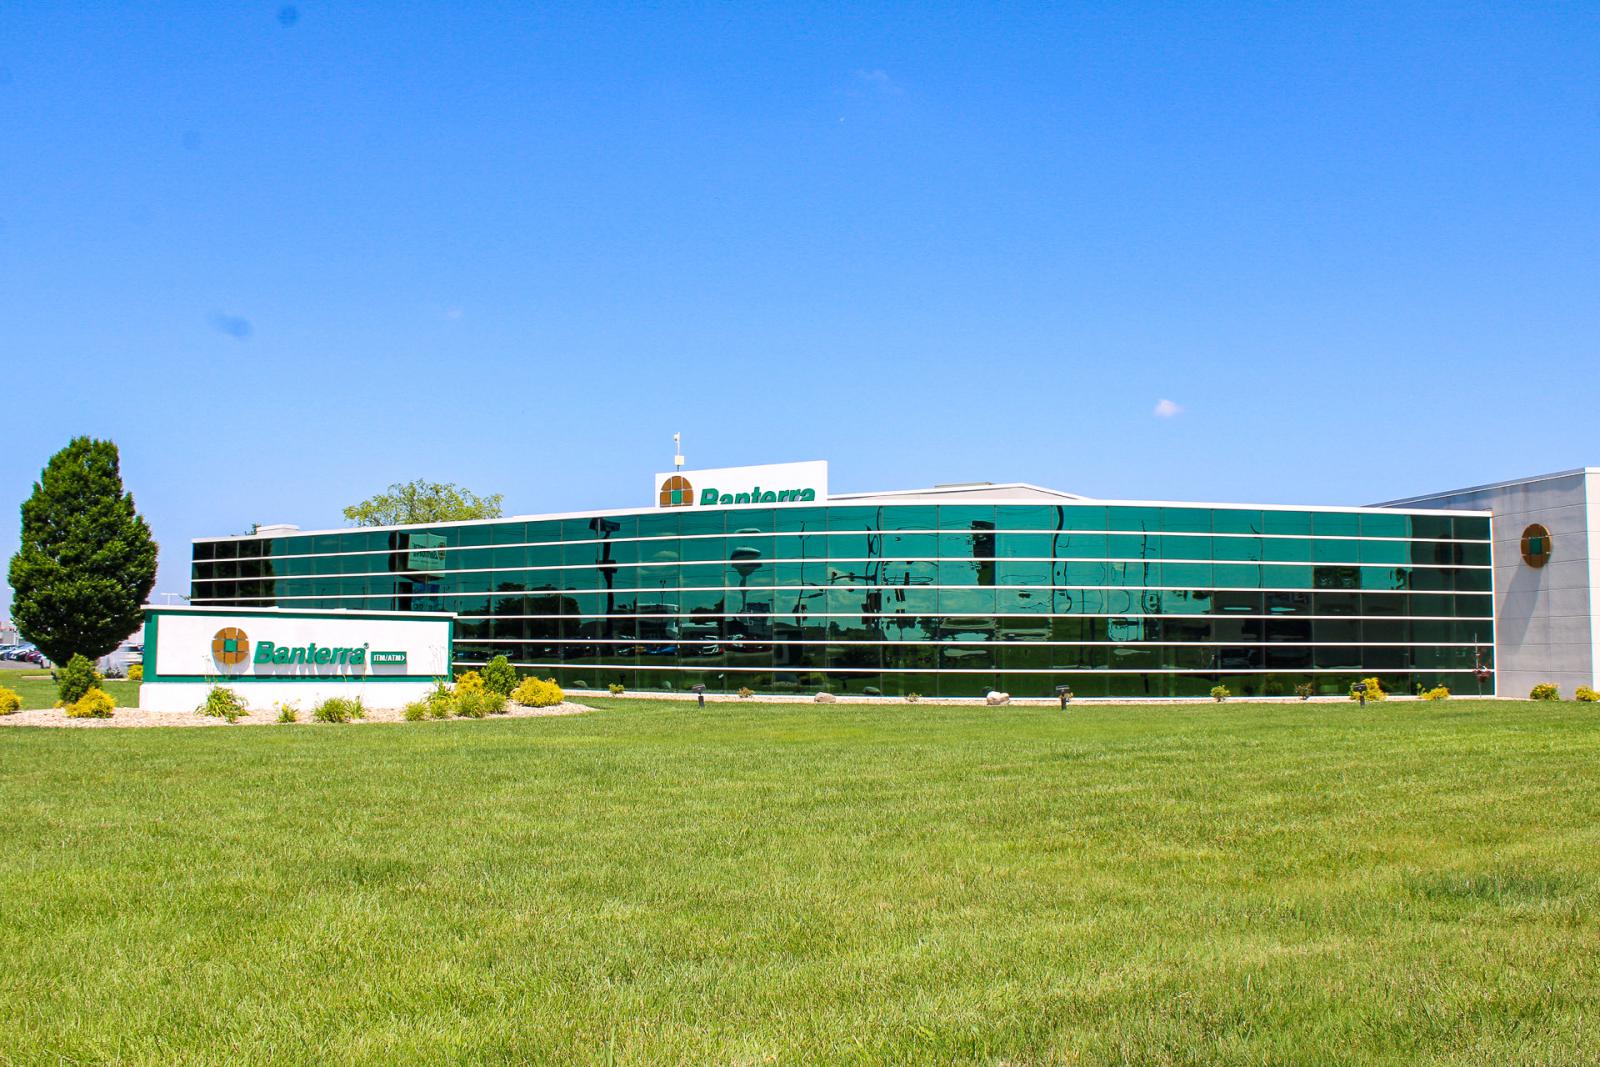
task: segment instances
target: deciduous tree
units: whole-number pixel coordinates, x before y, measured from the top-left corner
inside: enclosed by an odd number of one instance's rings
[[[359,503],[342,509],[346,519],[356,526],[386,526],[496,518],[502,515],[501,505],[503,494],[494,494],[482,497],[451,483],[431,483],[420,479],[407,483],[392,484],[387,490]]]

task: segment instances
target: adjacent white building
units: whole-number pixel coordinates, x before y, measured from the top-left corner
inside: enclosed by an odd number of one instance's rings
[[[1600,468],[1590,467],[1386,502],[1385,507],[1489,510],[1492,514],[1492,547],[1498,696],[1523,698],[1536,683],[1551,682],[1569,699],[1578,685],[1599,688],[1600,631],[1595,622],[1600,586],[1600,548],[1595,535],[1600,529]]]

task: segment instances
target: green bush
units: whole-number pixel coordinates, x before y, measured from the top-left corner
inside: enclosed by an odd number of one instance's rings
[[[1600,693],[1588,686],[1578,686],[1574,695],[1574,699],[1581,702],[1593,702],[1600,701]]]
[[[1230,690],[1224,685],[1219,685],[1214,687],[1210,691],[1210,695],[1215,702],[1224,702],[1232,695]]]
[[[505,655],[496,655],[484,668],[482,674],[483,685],[490,692],[508,696],[518,684],[518,675]]]
[[[564,693],[558,684],[552,679],[541,680],[531,677],[523,680],[513,693],[511,699],[519,705],[531,707],[543,707],[559,705],[564,701]]]
[[[609,693],[614,697],[623,695],[625,688],[621,683],[610,683],[607,687]]]
[[[225,719],[230,723],[247,714],[243,701],[235,691],[226,687],[214,686],[209,690],[205,702],[196,710],[197,714]]]
[[[79,718],[111,718],[116,701],[100,687],[93,687],[88,690],[75,702],[67,706],[66,713],[68,717]]]
[[[102,676],[95,670],[92,662],[81,654],[74,654],[65,666],[59,669],[56,674],[59,703],[64,706],[73,704],[79,700],[91,689],[100,687],[103,680]]]
[[[324,700],[313,709],[312,716],[315,721],[327,723],[346,723],[365,717],[365,710],[360,698],[345,698],[335,697]]]
[[[142,682],[143,676],[143,669],[142,664],[132,664],[127,671],[127,680],[134,682]]]
[[[403,710],[403,716],[406,721],[420,721],[428,718],[429,706],[426,700],[420,700],[406,704]]]
[[[0,685],[0,715],[9,715],[21,709],[21,699],[19,693],[9,688]]]
[[[1530,699],[1538,701],[1558,701],[1560,696],[1558,687],[1552,683],[1542,682],[1534,686],[1530,692]]]
[[[1305,682],[1295,685],[1295,694],[1303,700],[1308,700],[1315,692],[1315,688],[1313,684],[1308,682]]]
[[[299,721],[299,712],[297,706],[290,702],[279,702],[277,722],[281,724],[294,723]]]

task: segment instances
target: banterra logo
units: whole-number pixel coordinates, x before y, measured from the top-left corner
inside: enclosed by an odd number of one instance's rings
[[[246,662],[250,652],[250,641],[244,630],[233,627],[225,627],[215,634],[211,643],[213,657],[218,663],[226,667],[236,667]]]
[[[748,504],[815,502],[816,494],[814,488],[771,490],[756,486],[748,491],[728,493],[711,486],[700,491],[698,502],[701,506]],[[674,475],[663,482],[659,498],[660,507],[680,507],[696,504],[695,491],[689,481],[681,476]]]
[[[691,483],[685,478],[679,475],[674,475],[667,478],[662,484],[659,496],[659,507],[671,507],[688,506],[694,503],[693,488]]]

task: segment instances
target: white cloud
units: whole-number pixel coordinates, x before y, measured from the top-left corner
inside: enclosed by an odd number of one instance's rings
[[[1156,417],[1163,418],[1172,418],[1184,411],[1180,405],[1168,399],[1163,398],[1158,400],[1154,407],[1153,412]]]
[[[871,91],[886,95],[900,96],[904,90],[882,69],[856,70],[856,77],[859,83]]]

